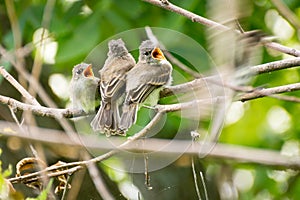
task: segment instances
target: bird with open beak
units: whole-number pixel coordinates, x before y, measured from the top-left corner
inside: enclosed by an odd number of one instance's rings
[[[121,105],[124,98],[126,81],[126,73],[135,66],[136,62],[132,56],[128,51],[122,39],[116,40],[111,40],[108,44],[109,49],[107,58],[103,67],[99,72],[101,81],[100,82],[101,102],[101,106],[93,120],[92,119],[91,125],[94,131],[99,131],[106,134],[108,136],[118,134],[118,126],[120,117],[119,110],[119,106]]]
[[[122,115],[120,121],[119,128],[119,132],[124,133],[136,122],[138,107],[138,105],[145,102],[145,100],[151,96],[155,95],[155,97],[151,97],[157,102],[159,98],[159,92],[162,88],[164,86],[170,85],[172,80],[171,74],[172,72],[172,66],[169,61],[167,61],[163,53],[160,48],[156,47],[154,43],[149,40],[145,40],[147,41],[143,41],[139,48],[139,60],[135,67],[127,73],[126,82],[126,95],[124,103],[122,109]]]
[[[73,108],[76,109],[80,109],[87,113],[90,112],[94,111],[98,104],[99,106],[100,95],[98,86],[99,82],[98,78],[94,76],[91,64],[81,63],[73,67],[72,74],[72,79],[70,85],[70,92],[71,96],[70,96]]]

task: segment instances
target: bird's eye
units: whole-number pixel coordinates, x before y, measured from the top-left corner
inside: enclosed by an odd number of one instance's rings
[[[83,71],[82,67],[80,70],[79,68],[76,72],[77,74],[81,74]]]
[[[144,54],[145,55],[147,56],[151,54],[151,51],[145,51]]]

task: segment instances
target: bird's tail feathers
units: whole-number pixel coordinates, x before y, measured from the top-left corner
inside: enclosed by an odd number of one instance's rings
[[[103,102],[103,100],[100,108],[94,119],[92,120],[91,125],[94,131],[99,131],[106,134],[107,136],[116,134],[117,130],[118,130],[119,116],[119,112],[118,105],[116,104],[112,104],[107,102]]]
[[[136,122],[136,118],[138,106],[137,104],[133,104],[129,105],[124,105],[123,110],[123,112],[120,120],[119,127],[119,131],[125,132]]]

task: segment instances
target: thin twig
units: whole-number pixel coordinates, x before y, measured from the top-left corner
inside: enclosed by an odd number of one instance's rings
[[[32,109],[40,112],[43,107],[38,103],[36,99],[27,92],[3,67],[0,66],[0,74],[4,75],[4,77],[26,98],[26,100],[33,104],[33,106],[31,105],[27,105],[26,108]],[[73,134],[74,132],[72,127],[68,121],[62,117],[62,113],[50,111],[52,115],[58,122],[70,137],[71,138],[75,141],[77,141],[78,134]],[[46,95],[45,98],[49,100],[50,104],[55,108],[56,106],[54,102]],[[11,106],[15,106],[17,104],[25,106],[26,105],[19,102],[14,101],[11,105]],[[10,98],[0,98],[9,102],[12,100]],[[23,70],[21,70],[21,72],[26,72]],[[47,109],[46,107],[43,108]],[[34,77],[33,80],[35,80]]]
[[[67,175],[67,179],[65,185],[66,183],[65,189],[64,187],[63,193],[61,199],[61,200],[65,200],[66,199],[67,189],[68,191],[68,186],[70,179],[70,175]]]
[[[176,65],[181,69],[191,75],[195,78],[199,78],[203,77],[199,73],[194,71],[185,65],[176,58],[169,52],[166,49],[163,44],[159,42],[155,35],[153,33],[150,27],[146,26],[145,28],[146,34],[147,32],[147,37],[156,44],[160,44],[159,45],[164,51],[165,56],[171,61],[171,63]]]
[[[161,105],[159,104],[154,107],[157,111],[164,112],[174,112],[182,110],[191,109],[196,109],[197,107],[197,105],[199,105],[207,103],[211,103],[215,105],[219,102],[221,102],[226,97],[217,97],[213,98],[205,99],[194,100],[187,102],[180,103],[174,104]]]
[[[169,2],[166,4],[162,3],[162,1],[158,0],[142,0],[144,1],[152,4],[162,8],[176,13],[186,17],[190,19],[191,21],[199,23],[204,25],[210,27],[216,28],[220,30],[229,30],[231,29],[223,25],[208,19],[195,14],[182,8],[175,5]]]
[[[5,48],[0,44],[0,53],[3,57],[5,59],[11,63],[15,68],[19,75],[25,78],[32,86],[37,92],[39,96],[47,106],[54,108],[56,107],[55,103],[53,102],[41,85],[34,77],[25,70],[23,68],[18,62],[15,62],[13,56],[7,52]]]
[[[203,188],[204,192],[205,200],[209,200],[208,195],[207,188],[205,182],[204,175],[203,177],[203,172],[201,171],[198,173],[200,174],[200,178]]]
[[[289,58],[291,59],[287,59],[271,62],[267,63],[258,65],[256,66],[251,67],[251,70],[253,70],[253,72],[260,74],[267,73],[275,71],[289,68],[293,67],[297,67],[300,66],[300,58]]]
[[[10,83],[19,91],[26,100],[28,102],[36,106],[38,106],[40,105],[36,99],[32,96],[16,81],[4,68],[5,67],[0,66],[0,74]],[[28,130],[24,129],[23,128],[21,124],[17,118],[14,112],[15,110],[15,108],[13,104],[12,103],[9,107],[11,112],[11,114],[14,120],[18,125],[20,130],[21,130],[22,134],[28,134]],[[38,154],[35,148],[32,144],[29,144],[30,148],[33,154],[36,158],[39,158]]]
[[[103,178],[102,178],[96,163],[89,163],[91,164],[87,164],[87,168],[89,172],[91,179],[92,179],[96,189],[97,189],[99,195],[105,200],[109,200],[114,199],[113,197],[106,186],[104,181]],[[84,155],[85,159],[86,160],[91,159],[91,158],[88,154]]]
[[[56,0],[48,0],[46,3],[43,14],[42,23],[42,27],[47,28],[50,26],[50,22],[52,18],[51,15],[52,17],[54,6],[55,6]]]
[[[192,171],[194,180],[194,181],[196,193],[198,197],[199,200],[201,200],[201,196],[198,184],[197,177],[196,169],[195,168],[194,158],[192,155],[191,160]]]
[[[35,105],[40,105],[35,98],[33,98],[17,81],[3,68],[5,67],[0,66],[0,74],[16,88],[23,96],[25,98],[32,104]]]
[[[37,80],[39,80],[41,69],[42,71],[43,61],[42,56],[45,56],[40,54],[45,53],[45,40],[46,40],[48,36],[45,36],[46,29],[49,27],[52,13],[53,9],[55,5],[56,0],[48,0],[46,3],[43,14],[42,22],[42,26],[43,28],[39,45],[40,47],[35,55],[32,69],[31,73],[33,77]],[[35,91],[31,83],[28,88],[29,93],[30,93],[35,97],[37,91]]]
[[[182,94],[190,92],[192,90],[194,90],[202,87],[206,85],[203,83],[207,82],[212,83],[219,86],[224,87],[231,89],[235,91],[242,92],[250,92],[254,90],[255,89],[249,86],[238,86],[228,83],[222,82],[222,80],[220,80],[220,76],[208,76],[210,77],[205,77],[197,79],[192,80],[192,81],[177,85],[167,87],[160,92],[160,96],[161,98],[172,95],[177,94]]]
[[[270,96],[274,94],[278,94],[286,92],[290,92],[298,90],[300,90],[300,83],[295,83],[293,84],[286,85],[270,88],[262,89],[258,89],[250,93],[243,94],[239,99],[239,100],[243,102],[267,96]]]
[[[293,96],[281,95],[270,95],[271,98],[274,98],[280,100],[288,101],[296,103],[300,103],[300,98],[298,97]]]
[[[288,47],[285,46],[275,42],[270,42],[266,41],[268,42],[263,42],[264,46],[271,49],[287,54],[292,56],[299,57],[300,57],[300,51],[296,49]]]

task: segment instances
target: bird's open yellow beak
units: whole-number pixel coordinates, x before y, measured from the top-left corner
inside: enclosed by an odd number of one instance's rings
[[[83,72],[85,77],[90,77],[94,76],[92,69],[92,64],[91,64],[83,71],[85,72]]]
[[[166,59],[162,51],[157,47],[152,51],[152,53],[151,54],[153,58],[157,59],[158,60],[165,60]]]

